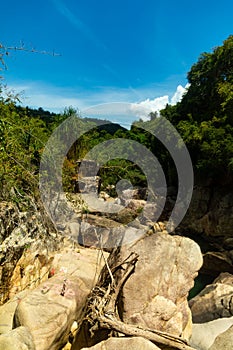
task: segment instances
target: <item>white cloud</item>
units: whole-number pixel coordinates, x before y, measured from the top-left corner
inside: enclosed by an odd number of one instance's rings
[[[189,86],[189,84],[185,84],[187,85],[184,87],[180,85],[178,85],[177,89],[174,95],[172,96],[171,101],[171,105],[175,105],[178,102],[180,102],[184,94],[185,92],[186,94],[187,89]]]
[[[168,95],[164,95],[166,96],[159,97],[152,100],[148,99],[139,103],[136,103],[132,104],[131,108],[132,112],[134,112],[136,116],[143,119],[144,120],[149,118],[149,114],[152,112],[159,111],[165,107],[169,102],[169,97]]]
[[[175,105],[178,102],[180,102],[184,94],[189,86],[187,83],[185,87],[178,85],[176,91],[170,100],[168,95],[166,95],[152,99],[147,99],[141,102],[132,104],[132,111],[140,118],[144,120],[148,120],[149,118],[149,114],[152,112],[158,112],[166,107],[167,104]]]
[[[86,90],[80,87],[76,88],[64,88],[51,86],[37,82],[11,82],[8,86],[18,92],[23,91],[24,95],[22,102],[23,106],[28,106],[34,108],[42,107],[44,109],[59,113],[63,111],[65,107],[71,106],[80,110],[82,115],[87,116],[98,117],[102,119],[107,119],[129,128],[132,122],[140,118],[147,121],[151,112],[158,112],[168,104],[174,104],[180,101],[188,85],[183,88],[180,84],[174,93],[166,93],[165,87],[146,87],[135,89],[130,88],[104,87],[99,86],[94,90]],[[160,92],[165,94],[159,97],[151,98],[156,93],[158,97]],[[140,95],[141,102],[135,102],[135,97],[138,99]]]

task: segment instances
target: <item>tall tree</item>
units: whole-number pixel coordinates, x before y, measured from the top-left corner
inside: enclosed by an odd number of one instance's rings
[[[231,35],[224,42],[222,46],[217,47],[210,53],[202,53],[197,63],[193,65],[187,77],[190,84],[188,91],[183,98],[182,102],[179,106],[179,113],[183,115],[191,114],[194,119],[199,121],[212,119],[214,116],[219,117],[226,117],[229,123],[233,124],[233,45],[233,36]]]

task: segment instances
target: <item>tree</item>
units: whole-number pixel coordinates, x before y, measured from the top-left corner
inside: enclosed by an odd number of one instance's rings
[[[190,86],[180,102],[173,106],[167,105],[165,109],[160,111],[160,115],[170,121],[179,132],[189,150],[192,160],[196,175],[198,174],[202,177],[208,177],[216,180],[225,181],[230,181],[233,177],[233,36],[230,36],[222,45],[216,48],[211,52],[201,54],[199,59],[191,68],[187,76]],[[171,163],[169,160],[169,156],[157,141],[151,138],[150,142],[151,144],[150,148],[154,153],[158,152],[164,169],[168,163],[167,170],[171,169]],[[159,118],[152,114],[151,120],[145,123],[149,129],[155,130]],[[136,123],[139,128],[141,123]]]
[[[199,121],[212,119],[214,116],[221,117],[226,116],[229,123],[233,126],[233,43],[233,36],[231,35],[228,39],[224,41],[223,45],[214,49],[212,53],[202,53],[197,63],[194,64],[188,74],[188,79],[190,86],[187,92],[184,96],[178,109],[180,114],[184,116],[190,114],[191,114],[194,119]]]

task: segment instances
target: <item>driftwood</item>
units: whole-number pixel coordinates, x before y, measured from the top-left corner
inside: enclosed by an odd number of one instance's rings
[[[104,329],[114,332],[114,335],[120,333],[129,336],[140,336],[149,340],[159,346],[171,349],[188,350],[195,350],[187,344],[186,340],[168,333],[150,329],[146,329],[142,327],[124,323],[119,319],[117,306],[119,294],[125,282],[133,272],[138,259],[138,255],[132,252],[125,260],[114,265],[114,261],[119,261],[119,248],[116,248],[111,254],[106,267],[102,272],[99,280],[96,286],[93,290],[88,300],[85,319],[90,325],[89,330],[92,337],[97,332]]]
[[[100,327],[103,328],[111,329],[129,336],[139,336],[147,339],[159,346],[160,345],[165,345],[175,349],[186,350],[196,350],[191,347],[187,345],[186,341],[182,339],[161,331],[145,329],[141,327],[124,323],[124,322],[119,321],[108,315],[103,316],[99,316]]]

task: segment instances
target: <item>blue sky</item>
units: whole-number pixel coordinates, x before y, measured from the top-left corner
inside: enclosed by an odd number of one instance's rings
[[[8,70],[4,74],[7,84],[19,91],[24,91],[23,104],[56,111],[60,111],[70,105],[81,110],[100,103],[119,102],[137,103],[151,110],[160,108],[165,102],[175,102],[180,96],[187,82],[186,76],[191,66],[202,52],[211,50],[222,43],[233,31],[233,2],[226,0],[219,2],[200,0],[193,1],[117,0],[84,0],[60,0],[22,1],[10,0],[1,3],[0,21],[1,25],[0,44],[20,46],[22,40],[26,47],[48,52],[55,51],[62,56],[54,56],[13,51],[7,59]]]

